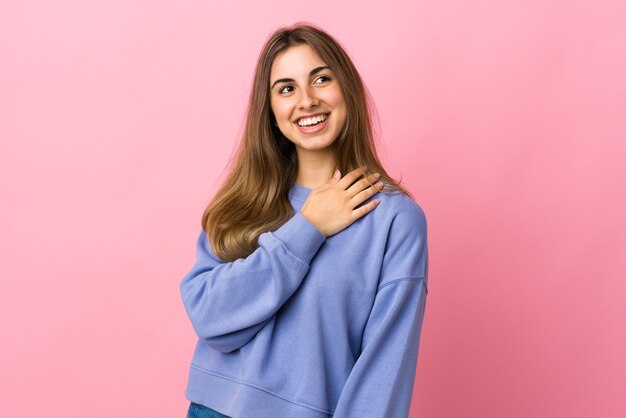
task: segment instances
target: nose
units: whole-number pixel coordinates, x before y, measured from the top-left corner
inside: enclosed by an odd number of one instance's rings
[[[315,95],[315,91],[310,87],[305,88],[301,89],[302,94],[300,95],[299,105],[301,109],[305,109],[312,108],[318,105],[319,101]]]

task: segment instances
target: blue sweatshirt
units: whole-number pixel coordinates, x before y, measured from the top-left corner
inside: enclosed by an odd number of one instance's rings
[[[407,195],[378,193],[368,199],[381,198],[379,206],[333,236],[327,237],[299,212],[311,190],[294,182],[289,192],[289,199],[296,214],[276,230],[263,233],[258,238],[259,247],[246,258],[225,262],[214,254],[202,230],[197,238],[195,263],[179,284],[183,303],[198,338],[191,363],[185,395],[187,399],[235,418],[407,418],[410,408],[427,292],[428,261],[426,216],[420,206]]]

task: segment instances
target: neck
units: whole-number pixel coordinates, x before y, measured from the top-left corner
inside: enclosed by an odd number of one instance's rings
[[[329,181],[333,174],[335,169],[335,152],[330,150],[318,151],[312,152],[308,150],[304,150],[298,151],[298,171],[296,183],[308,188],[314,189]]]

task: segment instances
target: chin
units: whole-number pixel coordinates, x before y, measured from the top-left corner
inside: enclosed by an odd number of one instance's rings
[[[306,139],[306,138],[296,142],[301,148],[309,150],[320,150],[332,147],[335,141],[334,140],[314,139]]]

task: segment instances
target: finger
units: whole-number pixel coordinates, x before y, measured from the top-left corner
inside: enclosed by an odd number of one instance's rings
[[[377,193],[381,190],[383,186],[379,186],[376,184],[358,193],[353,197],[351,198],[350,202],[352,207],[356,207]]]
[[[352,218],[353,216],[352,222],[353,222],[370,212],[375,208],[377,207],[380,202],[380,199],[374,199],[366,204],[352,211]]]
[[[340,186],[345,190],[346,189],[357,179],[366,172],[367,168],[367,166],[362,166],[352,171],[347,174],[339,181],[336,183]]]
[[[351,198],[353,197],[365,189],[369,187],[375,186],[374,182],[380,177],[378,173],[373,173],[356,182],[346,190],[348,194]],[[379,190],[378,186],[375,187]]]

